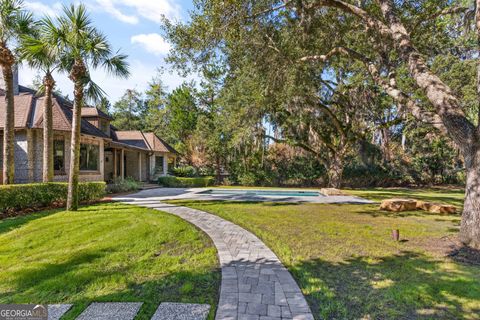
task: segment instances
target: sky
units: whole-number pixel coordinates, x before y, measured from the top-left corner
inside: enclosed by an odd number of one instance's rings
[[[160,24],[162,15],[172,20],[183,21],[188,20],[188,11],[192,9],[192,0],[81,0],[87,7],[94,24],[101,31],[106,34],[115,51],[120,49],[122,53],[127,54],[131,72],[129,79],[118,79],[107,74],[102,69],[91,72],[93,80],[108,94],[109,100],[113,103],[119,99],[127,89],[135,89],[142,91],[146,88],[148,83],[157,73],[157,68],[165,68],[162,78],[165,85],[171,90],[181,84],[185,79],[180,77],[164,60],[171,46],[161,36]],[[54,16],[62,12],[62,5],[80,2],[75,0],[69,1],[47,0],[26,0],[23,5],[38,17],[46,15]],[[73,85],[65,74],[55,74],[57,86],[63,94],[72,96]],[[19,78],[20,84],[29,86],[38,72],[22,65],[19,69]]]

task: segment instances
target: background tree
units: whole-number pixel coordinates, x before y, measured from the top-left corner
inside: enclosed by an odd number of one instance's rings
[[[30,33],[34,24],[32,16],[30,13],[23,9],[23,0],[2,0],[0,3],[0,65],[2,68],[3,77],[5,84],[5,98],[6,102],[5,119],[3,134],[3,166],[2,170],[3,176],[3,184],[10,184],[14,182],[14,175],[15,171],[14,164],[14,142],[15,138],[14,129],[15,125],[14,114],[14,98],[13,75],[13,68],[18,61],[15,56],[15,52],[11,50],[12,46],[22,35]]]
[[[404,108],[419,122],[431,124],[454,141],[465,160],[466,180],[466,193],[461,232],[462,241],[474,247],[480,247],[480,144],[478,121],[472,121],[464,110],[468,105],[461,102],[462,97],[429,65],[433,58],[449,50],[459,61],[478,54],[478,45],[463,39],[472,39],[471,33],[459,31],[465,24],[458,24],[455,15],[467,12],[470,8],[462,6],[464,1],[426,0],[416,2],[385,0],[355,2],[338,0],[300,1],[222,1],[211,0],[198,3],[190,23],[173,25],[166,21],[165,28],[167,36],[174,45],[176,56],[170,59],[176,65],[184,68],[187,63],[204,64],[220,55],[227,64],[233,75],[237,71],[245,52],[250,52],[251,56],[261,64],[273,53],[283,56],[284,65],[303,63],[314,65],[325,73],[331,68],[345,68],[344,72],[360,72],[358,66],[363,65],[363,69],[379,88],[392,98],[398,109]],[[303,45],[295,47],[284,43],[298,43]],[[276,79],[274,74],[266,80],[271,82]],[[462,40],[468,47],[457,46]],[[281,70],[273,66],[271,70]],[[312,34],[317,35],[315,42]],[[301,71],[303,66],[296,66]],[[342,63],[341,67],[334,63]]]
[[[63,68],[69,71],[69,78],[74,84],[74,102],[71,139],[71,150],[67,206],[67,210],[77,210],[78,206],[78,178],[79,172],[81,109],[84,105],[85,94],[92,96],[101,92],[100,88],[91,82],[89,69],[102,67],[106,69],[110,74],[121,77],[127,77],[129,74],[128,65],[126,61],[126,56],[121,54],[114,54],[110,45],[106,37],[98,30],[93,25],[83,5],[72,5],[68,7],[64,7],[63,13],[58,19],[58,44],[62,50],[63,60]]]
[[[121,99],[114,104],[113,109],[113,116],[115,120],[113,121],[113,125],[120,130],[143,130],[145,125],[146,105],[141,93],[135,90],[128,89],[121,98]]]

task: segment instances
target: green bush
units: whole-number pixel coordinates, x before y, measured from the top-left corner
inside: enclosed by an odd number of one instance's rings
[[[173,169],[173,172],[175,176],[180,177],[194,177],[197,175],[197,171],[194,167],[190,166],[185,166],[183,167],[178,167]]]
[[[127,177],[124,179],[118,177],[114,179],[112,183],[107,186],[107,192],[110,193],[116,193],[134,191],[140,189],[140,183],[135,180],[131,177]]]
[[[0,212],[5,212],[11,210],[19,210],[29,208],[35,208],[47,206],[57,203],[64,203],[67,198],[67,193],[68,183],[61,183],[53,182],[51,183],[43,183],[21,184],[0,186]],[[79,201],[84,202],[98,200],[102,198],[105,194],[105,182],[85,182],[83,183],[79,183]]]
[[[163,176],[158,178],[158,184],[165,187],[186,188],[201,187],[205,187],[213,185],[215,181],[214,177],[203,177],[189,178],[179,177],[167,176]]]

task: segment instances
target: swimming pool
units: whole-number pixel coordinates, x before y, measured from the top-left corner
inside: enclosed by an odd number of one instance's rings
[[[226,190],[220,189],[211,189],[199,193],[199,194],[212,195],[231,195],[236,196],[234,195],[243,196],[266,196],[289,197],[313,197],[324,196],[320,192],[310,191],[288,190],[290,191],[280,190],[266,190],[244,189],[230,189]]]

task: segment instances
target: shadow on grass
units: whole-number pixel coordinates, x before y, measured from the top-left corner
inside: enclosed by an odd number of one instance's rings
[[[295,206],[309,203],[297,202],[278,202],[256,201],[242,201],[222,200],[166,200],[161,202],[163,202],[180,206],[194,206],[203,205],[207,206],[218,205],[219,203],[223,204],[244,205],[253,204],[257,204],[261,206],[271,207],[282,206]]]
[[[375,189],[371,190],[367,190],[359,196],[369,199],[373,199],[379,201],[394,198],[403,197],[401,198],[409,197],[420,200],[424,200],[433,202],[446,203],[450,204],[455,205],[461,209],[463,205],[463,199],[465,191],[461,189],[450,190],[434,189],[390,189],[392,190],[384,189]],[[444,192],[444,195],[441,193]],[[455,196],[451,196],[454,194]]]
[[[8,232],[12,230],[20,227],[32,221],[63,211],[65,209],[54,209],[52,210],[43,211],[39,212],[31,213],[27,215],[8,218],[0,219],[0,235]]]
[[[72,303],[73,307],[62,319],[75,319],[91,302],[144,302],[135,320],[150,319],[161,302],[205,303],[212,306],[209,318],[213,320],[218,299],[221,274],[219,268],[213,268],[207,272],[167,272],[163,275],[152,280],[139,278],[131,281],[125,280],[124,275],[135,272],[134,267],[128,264],[110,269],[92,269],[85,267],[113,252],[108,248],[106,249],[80,253],[73,256],[68,260],[57,264],[44,264],[31,269],[27,266],[15,274],[15,289],[0,294],[0,303]],[[101,288],[104,294],[96,295],[94,291],[111,281],[123,281],[121,288]]]
[[[333,263],[318,259],[304,262],[294,266],[290,269],[301,286],[307,294],[307,299],[317,319],[475,319],[471,316],[480,313],[480,288],[479,269],[471,266],[458,265],[458,269],[446,270],[441,263],[421,254],[410,252],[403,252],[397,255],[390,256],[375,260],[363,257],[352,258],[340,263]],[[462,304],[462,300],[476,301],[469,310],[465,310],[466,303]]]

